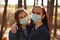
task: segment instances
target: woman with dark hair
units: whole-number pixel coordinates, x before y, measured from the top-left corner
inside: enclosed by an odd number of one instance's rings
[[[45,10],[43,10],[45,9],[39,6],[35,6],[32,10],[32,14],[31,18],[32,18],[31,26],[33,27],[28,38],[28,40],[50,40],[50,36],[49,31],[48,22]]]
[[[29,25],[28,27],[29,22],[28,24],[29,20],[28,13],[26,12],[27,11],[21,8],[17,9],[19,10],[16,10],[14,17],[14,18],[16,22],[12,27],[11,31],[9,33],[9,40],[27,40],[27,39],[29,32]]]

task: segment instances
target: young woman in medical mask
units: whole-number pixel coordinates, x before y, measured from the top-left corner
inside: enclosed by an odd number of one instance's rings
[[[28,40],[50,40],[50,37],[48,24],[46,13],[44,9],[45,8],[43,8],[39,6],[35,6],[32,10],[32,17],[31,15],[32,21],[31,26],[33,27],[28,38]]]
[[[16,22],[12,27],[11,31],[9,33],[9,40],[26,40],[28,36],[29,29],[28,26],[29,28],[28,24],[29,20],[28,13],[26,12],[27,11],[21,8],[17,9],[19,10],[16,10],[14,17],[14,18]]]

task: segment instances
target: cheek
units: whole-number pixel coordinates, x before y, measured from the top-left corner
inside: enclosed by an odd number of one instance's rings
[[[42,19],[44,19],[45,15],[44,16],[43,14]]]
[[[18,18],[19,22],[21,18],[19,15]]]
[[[41,18],[42,18],[41,14],[40,17]]]
[[[44,18],[42,17],[44,16],[40,15],[41,20]]]

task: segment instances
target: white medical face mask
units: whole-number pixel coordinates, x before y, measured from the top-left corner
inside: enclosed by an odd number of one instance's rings
[[[35,23],[40,21],[41,19],[40,15],[34,14],[32,14],[32,17],[31,17],[34,22]]]
[[[26,25],[27,23],[28,25],[28,16],[23,19],[20,19],[20,24]]]

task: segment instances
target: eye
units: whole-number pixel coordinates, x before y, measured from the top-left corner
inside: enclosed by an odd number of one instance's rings
[[[35,14],[35,12],[31,12],[34,14]]]
[[[36,14],[40,15],[40,13],[38,11]]]
[[[19,18],[22,19],[26,17],[26,15],[22,16]]]
[[[23,17],[20,17],[20,19],[23,19]]]
[[[26,17],[28,15],[23,16]]]

